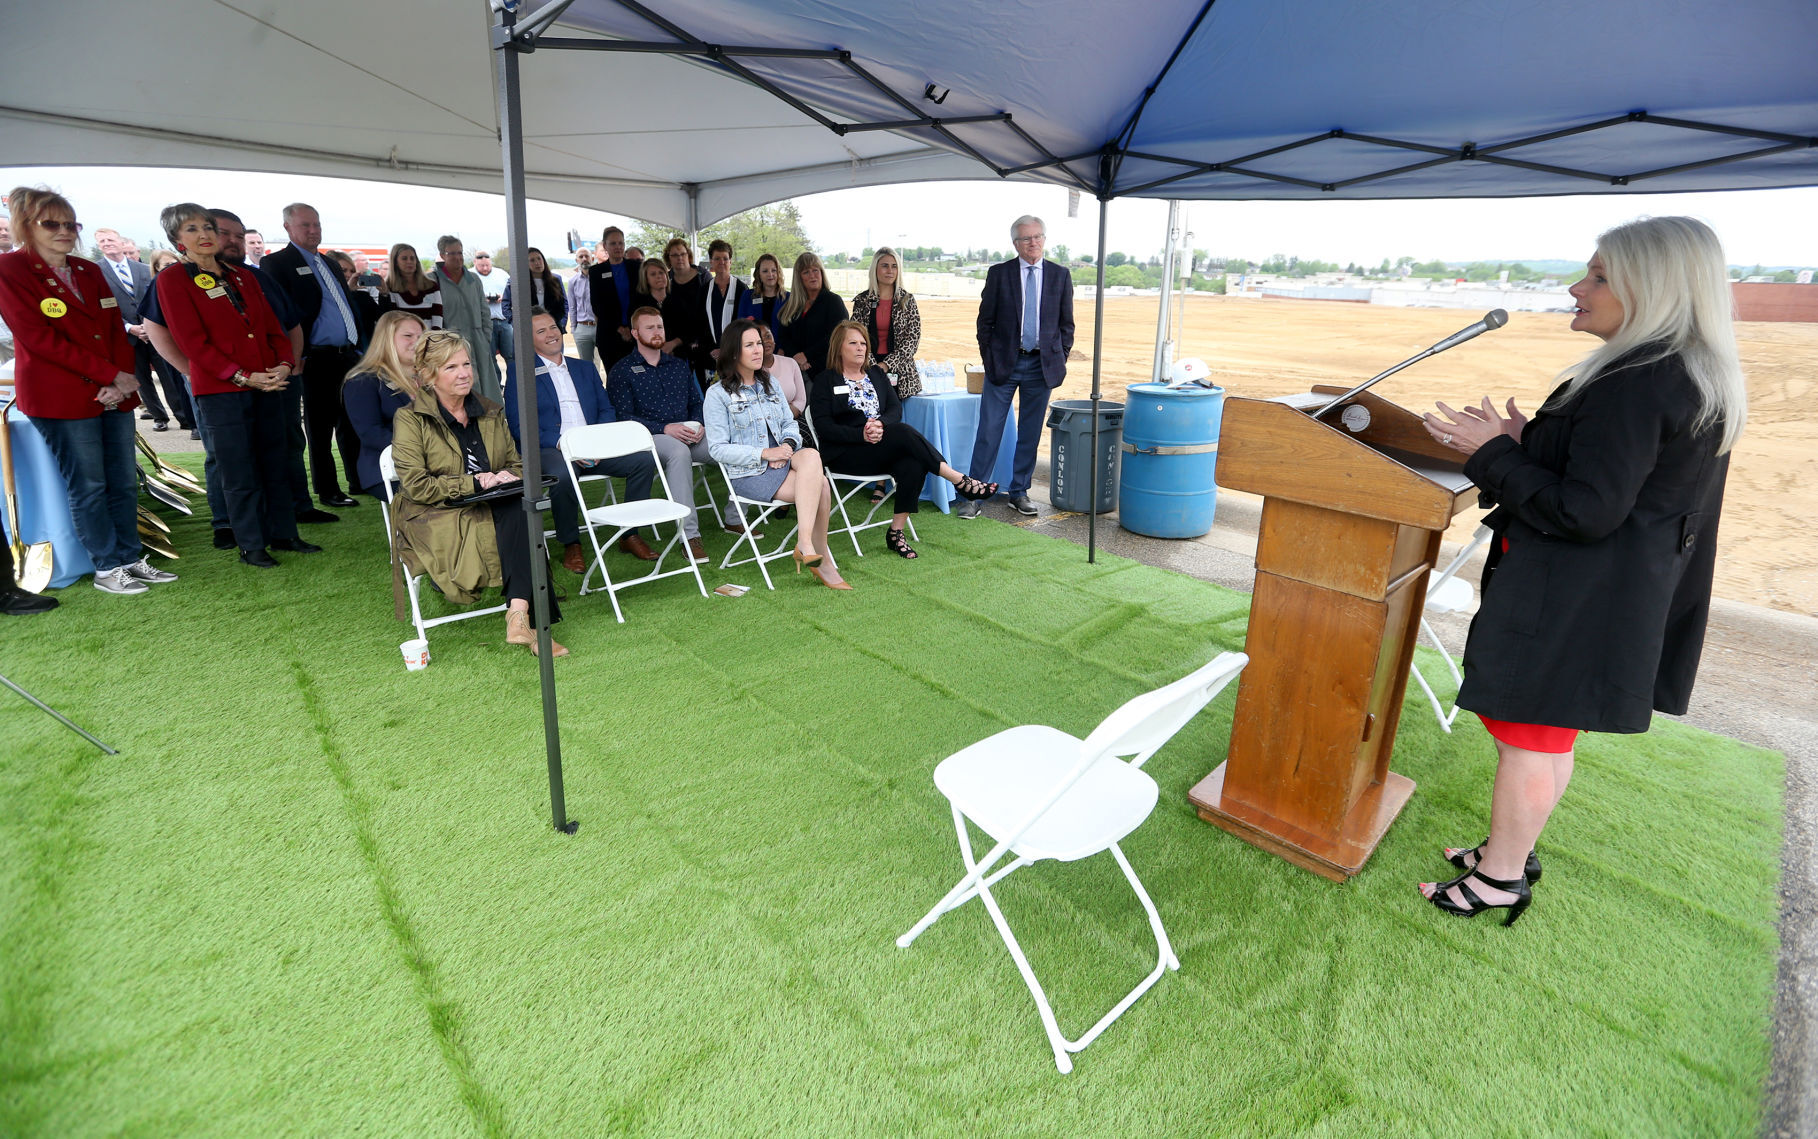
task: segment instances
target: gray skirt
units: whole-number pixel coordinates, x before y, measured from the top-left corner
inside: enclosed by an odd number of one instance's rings
[[[732,484],[735,491],[742,497],[762,502],[773,500],[790,473],[790,466],[786,464],[779,468],[766,468],[756,474],[733,479]]]

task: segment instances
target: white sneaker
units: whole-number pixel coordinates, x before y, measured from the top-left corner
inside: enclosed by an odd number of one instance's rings
[[[178,580],[178,575],[151,566],[147,559],[143,558],[120,568],[137,581],[152,584],[168,583]]]
[[[147,592],[149,588],[145,583],[131,576],[126,567],[119,567],[111,570],[97,571],[93,577],[93,583],[96,589],[115,594],[137,594]]]

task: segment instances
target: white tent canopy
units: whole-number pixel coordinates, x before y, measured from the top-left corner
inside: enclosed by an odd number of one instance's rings
[[[1110,10],[1097,0],[1050,0],[1038,6],[926,0],[910,5],[831,5],[800,0],[680,0],[649,9],[628,0],[572,0],[522,63],[526,193],[691,229],[767,201],[855,185],[1007,176],[1058,182],[1108,197],[1263,198],[1490,196],[1818,185],[1818,78],[1808,56],[1818,37],[1818,5],[1804,0],[1660,4],[1655,0],[1430,6],[1403,0],[1330,0],[1285,6],[1262,0],[1165,0]],[[481,0],[327,0],[254,6],[242,0],[67,1],[39,7],[0,47],[0,156],[17,164],[191,166],[354,177],[493,192],[502,187],[491,12]],[[67,46],[96,40],[134,47],[134,66],[72,65]],[[604,39],[633,40],[639,50],[550,50],[555,44]],[[192,58],[198,38],[214,49],[205,67]]]

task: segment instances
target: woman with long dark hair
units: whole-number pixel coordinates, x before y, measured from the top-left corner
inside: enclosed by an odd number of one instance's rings
[[[411,244],[399,243],[391,247],[388,262],[388,272],[381,287],[379,302],[381,310],[409,312],[418,317],[428,330],[439,330],[443,325],[442,299],[436,279],[423,270],[417,251]]]
[[[527,260],[535,298],[533,305],[543,307],[556,322],[559,329],[566,333],[568,304],[563,284],[558,276],[551,271],[541,250],[532,246],[527,251]],[[503,316],[507,322],[512,322],[514,282],[507,282],[501,301]]]
[[[1653,711],[1685,712],[1702,646],[1714,569],[1715,541],[1729,454],[1746,422],[1746,388],[1731,324],[1732,302],[1723,252],[1714,232],[1694,218],[1666,217],[1634,221],[1603,233],[1583,279],[1570,288],[1576,304],[1570,327],[1602,340],[1529,420],[1509,399],[1504,416],[1491,402],[1457,411],[1443,404],[1424,420],[1436,440],[1466,456],[1464,471],[1494,508],[1485,521],[1495,531],[1482,581],[1482,602],[1468,637],[1458,704],[1480,715],[1499,752],[1486,841],[1473,848],[1447,848],[1443,853],[1462,873],[1448,882],[1422,883],[1419,890],[1438,908],[1461,917],[1504,908],[1510,925],[1528,908],[1541,871],[1535,844],[1571,779],[1577,732],[1641,733],[1649,729]]]
[[[780,500],[794,503],[799,511],[798,542],[793,555],[798,571],[809,568],[820,583],[835,589],[851,589],[839,573],[828,539],[830,491],[818,452],[803,448],[800,428],[782,394],[763,367],[765,351],[759,326],[754,320],[742,319],[729,324],[721,339],[720,372],[704,398],[703,423],[710,454],[727,469],[733,488],[743,497],[761,501]]]
[[[781,264],[774,255],[767,252],[759,255],[755,263],[750,290],[743,299],[739,315],[757,320],[769,327],[773,340],[779,336],[781,327],[780,315],[789,298],[789,292],[783,288]]]

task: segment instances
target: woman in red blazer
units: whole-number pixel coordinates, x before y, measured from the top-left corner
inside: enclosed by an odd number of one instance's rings
[[[181,203],[162,210],[161,221],[168,237],[186,260],[161,271],[154,283],[169,334],[190,363],[191,390],[202,412],[204,444],[217,467],[230,523],[242,562],[262,569],[277,566],[268,548],[307,553],[321,548],[299,538],[285,464],[287,448],[283,395],[295,364],[290,342],[256,280],[245,268],[218,260],[221,243],[208,209],[194,203]]]
[[[133,410],[138,404],[134,353],[111,290],[96,265],[72,254],[80,232],[71,203],[49,189],[18,187],[9,195],[8,206],[22,246],[0,257],[0,313],[15,335],[15,381],[19,405],[47,443],[65,481],[75,530],[95,567],[94,585],[115,595],[145,593],[149,582],[174,581],[176,576],[151,567],[144,558],[137,529],[138,478]]]

